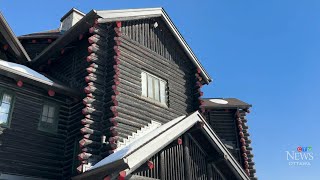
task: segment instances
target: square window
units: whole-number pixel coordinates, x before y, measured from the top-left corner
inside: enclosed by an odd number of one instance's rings
[[[166,81],[160,78],[145,72],[142,72],[141,75],[142,94],[142,96],[146,97],[155,101],[166,105],[167,103],[166,98],[167,100],[167,93],[166,89],[167,85]]]
[[[52,103],[44,103],[41,117],[39,122],[38,129],[39,130],[47,132],[49,132],[53,133],[57,131],[58,119],[57,120],[58,109],[56,105]]]

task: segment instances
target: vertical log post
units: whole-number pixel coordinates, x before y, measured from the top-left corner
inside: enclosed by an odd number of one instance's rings
[[[183,140],[184,144],[183,142],[184,158],[184,168],[185,176],[186,180],[192,180],[191,178],[190,169],[191,171],[190,163],[191,165],[190,158],[189,141],[189,139],[188,134],[184,134],[183,136]]]

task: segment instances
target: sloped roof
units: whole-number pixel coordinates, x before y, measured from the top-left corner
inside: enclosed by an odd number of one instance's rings
[[[208,139],[207,143],[212,145],[220,154],[223,154],[224,158],[230,169],[229,173],[233,173],[236,178],[242,180],[249,180],[249,178],[244,171],[224,145],[199,112],[196,112],[188,116],[181,116],[159,127],[155,130],[138,139],[122,149],[103,159],[86,172],[73,178],[74,179],[100,179],[112,174],[115,172],[126,171],[126,175],[128,175],[136,170],[153,156],[183,134],[199,123],[203,123],[204,125],[201,131]]]
[[[251,107],[252,107],[252,105],[244,102],[236,98],[203,98],[204,103],[203,107],[206,108],[236,108],[247,109]]]
[[[17,38],[21,40],[25,39],[36,38],[34,39],[41,38],[50,38],[54,39],[59,38],[62,34],[59,29],[52,29],[54,30],[50,30],[38,32],[22,35]]]
[[[73,96],[78,96],[79,92],[70,88],[69,88],[61,83],[53,80],[31,69],[26,66],[19,64],[5,61],[0,59],[0,74],[5,76],[11,78],[18,80],[22,80],[31,84],[36,85],[45,89],[51,89],[61,93]]]
[[[8,44],[15,54],[19,62],[24,64],[29,61],[31,61],[31,60],[24,48],[21,44],[20,42],[14,34],[12,30],[5,19],[3,15],[0,12],[0,32],[4,37],[5,40]]]
[[[171,20],[168,15],[163,8],[144,8],[142,9],[136,9],[114,10],[108,10],[100,11],[92,10],[85,16],[76,24],[66,32],[59,38],[49,46],[41,53],[34,59],[31,61],[34,63],[38,63],[42,61],[46,61],[52,55],[57,51],[61,50],[61,48],[78,38],[79,34],[86,32],[92,25],[95,19],[99,18],[98,21],[102,22],[124,21],[125,20],[140,19],[154,17],[161,17],[167,25],[176,39],[184,50],[187,55],[192,61],[195,66],[200,69],[202,76],[206,83],[212,82],[212,80],[199,61],[174,24]]]

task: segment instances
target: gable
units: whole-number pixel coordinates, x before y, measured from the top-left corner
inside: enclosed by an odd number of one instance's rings
[[[190,132],[198,141],[202,146],[203,151],[208,154],[207,159],[213,162],[219,163],[218,166],[221,166],[220,170],[231,179],[249,179],[249,178],[224,145],[203,118],[199,111],[187,116],[183,116],[175,119],[157,128],[157,129],[138,139],[131,144],[100,161],[88,171],[78,176],[74,177],[74,179],[78,179],[103,178],[110,175],[112,177],[117,176],[117,173],[124,171],[126,176],[134,172],[151,158],[166,147],[175,140],[187,132]]]
[[[15,35],[6,21],[3,15],[0,12],[0,42],[1,48],[0,57],[5,59],[2,60],[5,60],[13,62],[18,62],[22,64],[26,64],[30,59],[28,55],[19,41]]]
[[[170,33],[172,37],[179,46],[188,59],[195,67],[200,73],[203,79],[203,82],[207,84],[207,83],[211,82],[211,78],[202,66],[199,61],[194,54],[191,49],[185,41],[166,13],[162,8],[147,8],[145,9],[136,9],[118,10],[102,11],[98,11],[92,10],[62,36],[53,43],[48,47],[40,54],[31,61],[35,66],[39,66],[42,63],[46,62],[49,58],[62,49],[67,45],[72,42],[77,40],[82,34],[87,33],[89,28],[94,26],[96,22],[97,23],[104,23],[121,21],[126,22],[124,21],[140,20],[156,18],[161,19],[160,27],[166,26],[166,28]],[[170,48],[170,52],[177,49]],[[166,53],[163,50],[162,54]],[[173,55],[169,53],[170,56],[174,56]],[[165,37],[162,38],[165,39]],[[169,44],[169,42],[166,43]]]

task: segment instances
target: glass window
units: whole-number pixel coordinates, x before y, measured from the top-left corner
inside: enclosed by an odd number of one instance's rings
[[[3,126],[9,126],[9,122],[10,114],[12,106],[12,102],[13,96],[5,92],[1,93],[0,91],[0,125]]]
[[[144,72],[143,71],[141,75],[142,81],[142,96],[145,96],[146,98],[147,94],[147,82],[146,84],[147,78],[147,74]]]
[[[161,104],[166,104],[166,85],[167,87],[166,81],[162,80],[162,79],[148,73],[144,72],[141,73],[142,91],[142,96],[147,97],[158,102],[163,103]]]
[[[56,132],[57,128],[57,110],[58,112],[57,106],[53,104],[45,103],[43,106],[42,114],[40,120],[39,124],[38,129],[42,131],[52,132]]]

